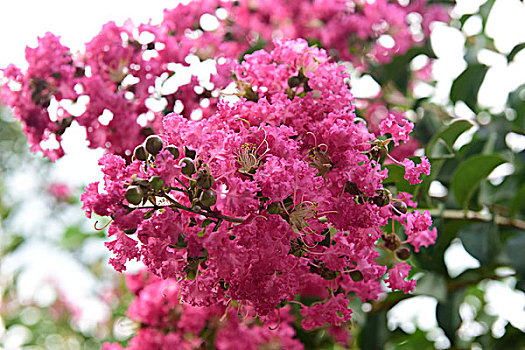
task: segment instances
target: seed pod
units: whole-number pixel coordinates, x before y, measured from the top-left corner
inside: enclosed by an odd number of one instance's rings
[[[149,153],[153,155],[157,155],[162,149],[164,145],[162,140],[159,136],[155,135],[151,135],[146,138],[145,145],[146,149]]]
[[[143,145],[140,145],[135,148],[133,157],[141,161],[146,161],[148,156],[148,153],[146,149]]]
[[[178,159],[180,155],[179,149],[176,146],[170,145],[165,148],[165,149],[171,153],[173,155],[174,159]]]
[[[196,177],[196,184],[198,188],[205,189],[209,189],[213,185],[215,181],[213,175],[205,168],[203,168],[197,172]]]
[[[199,198],[200,203],[204,206],[206,207],[210,207],[216,203],[217,199],[217,195],[215,191],[211,189],[207,189],[202,192]]]
[[[392,210],[394,214],[399,216],[400,215],[405,214],[407,211],[407,206],[405,202],[401,201],[396,201],[392,203]]]
[[[376,191],[377,195],[372,198],[373,203],[380,207],[383,207],[389,204],[391,200],[391,193],[389,190],[385,189],[380,189]]]
[[[281,204],[276,202],[272,203],[267,207],[267,212],[270,214],[279,214],[281,211]]]
[[[399,237],[395,234],[384,235],[382,237],[384,241],[384,244],[385,248],[391,251],[396,251],[398,247],[399,247],[401,243]]]
[[[297,76],[293,76],[288,78],[288,85],[291,89],[292,88],[299,86],[301,83],[301,79]]]
[[[351,271],[349,274],[351,278],[354,282],[358,282],[363,280],[363,274],[358,270],[354,270],[356,271]]]
[[[352,195],[358,195],[360,192],[356,184],[352,182],[348,181],[346,183],[345,182],[344,191]]]
[[[406,260],[410,257],[411,253],[411,251],[408,247],[404,246],[402,246],[396,250],[396,254],[398,258],[402,260]]]
[[[178,164],[183,166],[181,170],[181,171],[184,175],[191,176],[194,172],[195,174],[195,166],[191,158],[185,157],[187,158],[183,158]]]
[[[150,179],[149,183],[152,189],[159,191],[163,188],[165,183],[163,179],[158,176],[154,176]]]
[[[125,198],[130,204],[137,205],[143,200],[143,196],[144,196],[142,189],[138,186],[129,186],[125,194]]]
[[[196,151],[191,150],[185,146],[184,148],[184,152],[185,156],[191,158],[191,159],[195,159],[196,155]]]

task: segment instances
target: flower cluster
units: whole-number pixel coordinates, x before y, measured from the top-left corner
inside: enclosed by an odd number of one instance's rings
[[[383,289],[381,282],[388,270],[390,288],[410,292],[416,283],[406,279],[411,266],[401,261],[408,258],[410,250],[404,243],[412,244],[416,250],[435,241],[435,230],[429,231],[429,217],[408,211],[415,204],[407,193],[394,194],[382,184],[389,172],[381,165],[389,151],[390,139],[378,139],[354,114],[354,99],[349,90],[345,68],[330,61],[325,50],[309,47],[305,40],[275,40],[272,52],[260,51],[246,56],[242,63],[233,65],[240,99],[235,103],[219,102],[215,114],[197,122],[173,113],[163,118],[163,132],[150,136],[134,150],[132,162],[110,153],[99,161],[105,174],[103,188],[97,183],[87,186],[82,198],[87,215],[109,216],[113,219],[108,233],[116,239],[106,245],[115,255],[111,262],[118,271],[124,270],[126,261],[139,258],[151,273],[163,279],[179,279],[178,293],[185,303],[195,307],[227,306],[233,303],[246,307],[265,324],[275,324],[286,304],[300,303],[303,328],[312,329],[326,324],[339,325],[350,319],[349,298],[356,296],[364,300],[377,299]],[[383,227],[396,221],[405,227],[408,239],[402,242],[397,233],[383,234]],[[378,247],[396,252],[395,259],[387,266],[378,263]],[[296,296],[310,292],[313,284],[318,288],[314,304],[302,304]],[[393,138],[405,138],[391,125],[388,129]],[[404,128],[410,124],[405,122],[397,127]]]
[[[162,132],[162,117],[174,109],[185,117],[195,119],[205,118],[214,115],[220,91],[232,81],[231,70],[236,60],[249,50],[266,46],[271,48],[273,37],[306,38],[327,49],[332,57],[353,62],[355,66],[365,68],[372,62],[388,62],[393,55],[403,54],[412,46],[422,44],[429,34],[430,22],[447,20],[448,15],[442,6],[427,4],[427,0],[419,0],[407,5],[395,1],[379,0],[373,2],[358,0],[342,2],[338,0],[318,1],[302,0],[298,1],[272,0],[243,1],[199,0],[165,11],[163,21],[158,24],[149,23],[136,26],[128,21],[122,27],[110,22],[88,43],[81,54],[73,56],[69,49],[60,43],[59,38],[49,33],[39,40],[37,48],[28,48],[25,55],[30,68],[25,72],[12,65],[3,70],[5,86],[1,96],[23,123],[25,132],[34,151],[41,151],[52,160],[62,157],[61,136],[74,121],[86,129],[90,148],[102,148],[129,159],[132,150],[150,134]],[[300,94],[307,85],[317,90],[313,81],[305,86],[301,74],[292,79],[289,94]],[[306,64],[302,73],[307,76],[310,68]],[[197,70],[208,70],[208,74],[197,74]],[[248,99],[254,97],[250,90],[246,90]]]
[[[250,317],[252,311],[248,306],[228,304],[228,306],[218,305],[209,308],[195,307],[178,302],[179,285],[177,281],[172,279],[161,280],[147,273],[140,273],[136,275],[127,275],[126,279],[128,287],[136,297],[127,310],[128,317],[136,323],[139,329],[135,335],[130,339],[126,350],[158,349],[209,349],[230,350],[242,348],[247,349],[303,349],[302,344],[294,338],[295,332],[292,326],[293,318],[289,313],[288,308],[281,310],[281,317],[278,324],[273,324],[271,328],[262,325]],[[102,350],[123,350],[122,346],[116,343],[107,343],[102,346]]]

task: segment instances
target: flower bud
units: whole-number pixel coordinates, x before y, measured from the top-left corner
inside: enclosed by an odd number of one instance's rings
[[[396,250],[396,255],[399,259],[403,260],[407,260],[410,257],[411,253],[410,249],[404,245]]]
[[[147,151],[153,155],[157,155],[162,149],[164,145],[162,140],[159,136],[155,135],[151,135],[146,138],[145,145]]]
[[[163,188],[165,183],[163,179],[158,176],[153,176],[149,181],[151,188],[157,191],[159,191]]]
[[[345,182],[344,191],[352,195],[358,195],[360,192],[356,184],[352,182],[348,181],[346,183]]]
[[[392,203],[392,210],[394,214],[399,216],[400,215],[405,214],[407,211],[407,206],[405,202],[401,201],[396,201]]]
[[[177,147],[172,145],[170,145],[165,148],[165,149],[171,153],[173,155],[174,159],[178,159],[180,155],[180,153]]]
[[[288,86],[291,88],[298,87],[301,83],[301,79],[297,76],[293,76],[288,78]]]
[[[202,192],[199,198],[200,203],[204,206],[206,207],[210,207],[216,203],[217,199],[217,195],[215,191],[211,189],[207,189]]]
[[[213,176],[206,168],[199,170],[196,175],[196,184],[198,188],[204,189],[208,189],[213,185],[215,180]]]
[[[363,274],[358,270],[354,270],[356,271],[351,271],[349,274],[351,278],[354,282],[358,282],[363,280]]]
[[[276,202],[272,203],[267,207],[267,212],[270,214],[280,214],[281,212],[281,204]]]
[[[185,146],[184,148],[184,152],[185,156],[191,158],[191,159],[195,159],[196,155],[196,151],[192,150],[191,150]]]
[[[195,167],[193,162],[191,158],[185,157],[187,158],[183,158],[178,164],[183,166],[181,170],[181,172],[185,175],[189,176],[195,173]]]
[[[139,145],[141,146],[137,146],[134,151],[133,157],[141,161],[146,161],[148,156],[148,153],[143,145]]]
[[[143,193],[142,189],[138,186],[129,186],[125,194],[125,198],[130,204],[137,205],[142,201],[143,197]]]
[[[389,204],[391,200],[391,193],[389,190],[385,189],[380,189],[376,191],[377,195],[372,198],[373,203],[380,207],[383,207]]]
[[[398,247],[399,247],[401,243],[399,237],[395,234],[390,234],[388,235],[384,234],[383,236],[384,244],[385,248],[391,251],[396,251]]]

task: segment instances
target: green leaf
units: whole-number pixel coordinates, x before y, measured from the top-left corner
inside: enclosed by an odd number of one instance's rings
[[[522,185],[512,200],[509,207],[509,211],[511,216],[515,216],[521,209],[525,207],[525,185]]]
[[[525,260],[523,257],[525,250],[525,233],[521,233],[516,235],[507,241],[506,248],[506,252],[510,260],[510,263],[516,270],[520,275],[525,276]]]
[[[435,297],[439,301],[446,301],[447,293],[447,283],[444,276],[435,273],[429,272],[425,272],[422,278],[418,279],[414,294],[419,295],[425,295]]]
[[[521,43],[517,45],[516,45],[507,56],[507,62],[511,62],[520,51],[525,48],[525,43]]]
[[[483,180],[498,166],[506,162],[506,159],[498,155],[475,155],[460,164],[454,173],[451,186],[457,202],[462,208],[467,209],[469,201],[475,191]]]
[[[367,315],[367,320],[363,328],[359,337],[359,345],[361,349],[377,350],[384,349],[384,346],[389,336],[389,332],[387,326],[386,311],[379,311],[381,312],[372,313]]]
[[[145,213],[143,218],[145,219],[143,220],[146,220],[152,217],[155,212],[155,209],[151,209],[153,210],[148,211]]]
[[[492,263],[499,252],[500,244],[498,230],[498,226],[492,223],[476,223],[463,227],[459,232],[459,236],[467,252],[480,261],[483,266],[487,266]]]
[[[411,73],[410,66],[410,62],[418,55],[423,54],[431,58],[435,58],[436,57],[432,49],[428,39],[424,46],[413,47],[406,52],[405,54],[394,56],[390,63],[383,65],[378,65],[372,68],[371,73],[372,77],[382,86],[386,84],[387,82],[392,81],[400,91],[406,95],[408,88],[408,84]]]
[[[487,66],[478,63],[467,66],[467,69],[460,74],[453,83],[450,92],[450,98],[452,102],[463,101],[472,111],[476,112],[477,96],[481,85],[488,70]]]
[[[426,153],[429,158],[450,158],[454,156],[452,148],[455,142],[459,136],[471,128],[473,125],[470,121],[466,120],[455,120],[443,130],[434,136],[428,144],[426,148]]]
[[[456,342],[456,332],[461,324],[461,318],[459,312],[459,307],[463,300],[464,290],[460,290],[455,292],[449,293],[446,302],[439,302],[436,311],[437,320],[439,325],[443,330],[453,346]]]

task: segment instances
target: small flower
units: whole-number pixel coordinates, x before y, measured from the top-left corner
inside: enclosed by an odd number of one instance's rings
[[[404,178],[409,181],[411,185],[417,184],[423,182],[420,178],[420,174],[430,175],[430,163],[424,155],[421,159],[421,163],[415,165],[414,162],[407,158],[406,157],[402,164],[405,166],[405,173]]]

